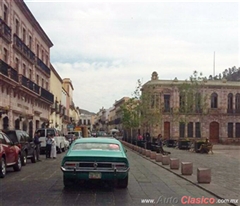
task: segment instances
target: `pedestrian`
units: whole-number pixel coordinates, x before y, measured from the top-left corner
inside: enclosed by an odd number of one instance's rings
[[[56,159],[57,152],[56,145],[56,141],[53,136],[52,134],[51,138],[52,140],[51,149],[50,158]]]
[[[139,133],[137,139],[139,140],[137,141],[142,141],[143,139],[142,135]]]
[[[46,143],[46,159],[49,158],[50,158],[52,143],[52,141],[51,134],[47,134]]]
[[[162,139],[162,135],[160,133],[157,138],[157,145],[161,147],[163,146]]]
[[[36,157],[37,161],[41,161],[40,158],[40,153],[41,141],[39,140],[40,136],[40,132],[35,132],[34,139],[34,143],[36,147]]]

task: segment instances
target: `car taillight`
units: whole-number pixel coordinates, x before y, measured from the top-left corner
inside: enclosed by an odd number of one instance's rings
[[[70,162],[65,162],[64,167],[67,168],[72,168],[76,167],[76,163]]]
[[[115,168],[118,170],[123,170],[127,169],[127,165],[124,163],[120,163],[118,164],[119,163],[115,164]]]

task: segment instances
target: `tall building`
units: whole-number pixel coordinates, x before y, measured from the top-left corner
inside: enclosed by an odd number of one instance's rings
[[[182,90],[178,89],[187,81],[173,80],[159,80],[157,72],[153,72],[151,80],[146,83],[142,86],[142,96],[149,94],[148,114],[151,114],[151,118],[148,119],[142,127],[144,132],[151,129],[151,135],[155,137],[160,133],[162,134],[165,139],[193,138],[200,139],[209,138],[211,142],[220,143],[235,143],[240,142],[240,83],[235,81],[219,80],[208,80],[206,79],[200,82],[198,92],[193,96],[189,98],[189,95]],[[160,111],[158,121],[153,122],[149,122],[154,116],[150,111]],[[193,103],[188,103],[190,99]],[[205,104],[200,104],[202,102]]]
[[[54,45],[51,41],[32,14],[26,5],[23,0],[14,0],[10,1],[6,0],[2,0],[0,3],[0,97],[0,129],[22,129],[28,131],[32,135],[36,128],[43,127],[49,124],[50,107],[54,101],[54,95],[49,91],[50,77],[51,73],[50,66],[50,48]]]

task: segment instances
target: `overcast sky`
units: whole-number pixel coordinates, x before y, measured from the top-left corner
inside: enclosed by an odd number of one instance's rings
[[[239,67],[239,44],[238,40],[239,32],[238,24],[239,20],[239,3],[215,2],[216,3],[204,2],[200,3],[190,2],[179,3],[175,2],[118,2],[114,3],[106,2],[100,3],[96,2],[72,1],[41,1],[25,0],[27,5],[54,45],[51,49],[51,62],[61,77],[71,79],[74,87],[73,98],[75,105],[92,112],[97,112],[103,107],[107,109],[124,96],[131,97],[137,85],[138,78],[144,83],[150,80],[152,72],[156,71],[161,79],[186,79],[193,74],[194,69],[208,77],[213,74],[213,58],[215,50],[215,73],[217,74],[233,66]]]

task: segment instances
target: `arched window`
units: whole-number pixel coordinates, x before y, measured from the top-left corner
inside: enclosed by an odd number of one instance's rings
[[[211,108],[218,108],[218,95],[216,93],[212,93],[211,98]]]
[[[230,93],[228,95],[228,113],[232,113],[233,111],[233,95],[234,94]]]
[[[240,93],[237,93],[236,96],[235,105],[236,113],[240,113]]]

